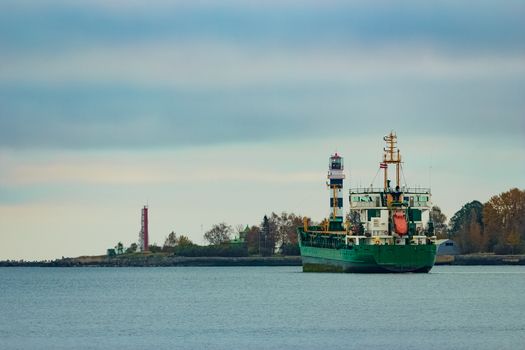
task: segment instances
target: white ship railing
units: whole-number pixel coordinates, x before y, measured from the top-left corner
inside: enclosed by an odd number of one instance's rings
[[[364,187],[359,187],[357,188],[351,188],[349,191],[350,194],[360,194],[381,193],[385,193],[384,188]],[[410,193],[417,194],[428,194],[432,193],[430,188],[420,187],[403,187],[399,189],[401,193],[410,194]],[[392,191],[394,191],[393,188]]]

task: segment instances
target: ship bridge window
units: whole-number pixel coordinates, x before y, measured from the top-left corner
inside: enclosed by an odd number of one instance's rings
[[[351,199],[352,202],[359,202],[368,203],[373,201],[373,198],[369,196],[352,196]]]
[[[378,209],[369,209],[368,212],[368,218],[370,222],[370,219],[376,217],[380,217],[380,210]]]
[[[422,219],[422,211],[419,209],[409,209],[409,220],[412,221],[421,221]]]

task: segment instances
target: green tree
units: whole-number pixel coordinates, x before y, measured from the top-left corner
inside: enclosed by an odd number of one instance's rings
[[[188,238],[188,237],[184,235],[180,235],[177,239],[176,242],[176,246],[190,246],[195,244]]]
[[[441,211],[440,207],[436,206],[433,206],[430,214],[434,227],[434,231],[437,238],[442,239],[448,238],[447,219],[447,218]]]
[[[276,220],[277,222],[278,215],[273,212],[271,218],[269,218],[265,215],[263,218],[263,221],[261,225],[260,246],[260,254],[264,256],[270,256],[274,254],[276,241],[277,231],[277,225]]]
[[[125,253],[135,253],[137,251],[138,247],[139,246],[135,243],[133,243],[126,249]]]
[[[483,217],[483,206],[480,202],[475,200],[466,204],[458,211],[453,216],[450,221],[449,236],[457,241],[458,244],[462,253],[469,253],[478,252],[483,249],[485,240],[484,238]]]
[[[117,254],[122,254],[124,253],[124,249],[123,244],[122,242],[117,242],[119,243],[115,246],[115,250]]]
[[[197,245],[191,244],[193,245],[177,246],[175,248],[175,254],[181,256],[186,256],[203,257],[201,256],[215,257],[219,256],[226,257],[238,257],[247,256],[247,250],[245,245],[233,244],[224,244],[203,246]]]
[[[155,243],[154,243],[150,245],[149,246],[149,251],[152,253],[158,253],[162,251],[162,248]]]
[[[212,228],[204,234],[204,239],[213,245],[217,245],[229,242],[231,238],[231,234],[232,230],[231,226],[230,226],[223,222],[212,226]]]
[[[163,250],[168,252],[173,250],[177,244],[177,234],[174,232],[176,231],[171,231],[164,241],[164,245],[162,247]]]
[[[285,256],[296,256],[300,255],[300,248],[298,242],[294,243],[286,243],[280,246],[280,253]]]

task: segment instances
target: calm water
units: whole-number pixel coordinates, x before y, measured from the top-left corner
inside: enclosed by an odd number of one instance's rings
[[[505,266],[501,267],[435,267],[430,274],[364,275],[354,274],[303,274],[298,267],[245,267],[103,268],[0,268],[0,349],[103,349],[112,347],[175,349],[346,349],[350,348],[387,349],[525,349],[525,267]]]

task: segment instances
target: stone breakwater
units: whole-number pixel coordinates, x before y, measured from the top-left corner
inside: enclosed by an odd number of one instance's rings
[[[436,260],[436,265],[505,265],[525,265],[525,255],[503,255],[481,254],[468,254],[470,255],[465,255],[447,256],[449,255],[438,256]]]
[[[301,258],[297,256],[269,257],[190,257],[135,254],[134,255],[109,258],[105,256],[90,256],[74,258],[67,258],[50,261],[23,262],[21,261],[4,261],[0,262],[0,266],[30,266],[53,267],[77,267],[88,266],[111,267],[137,267],[160,266],[301,266]]]

